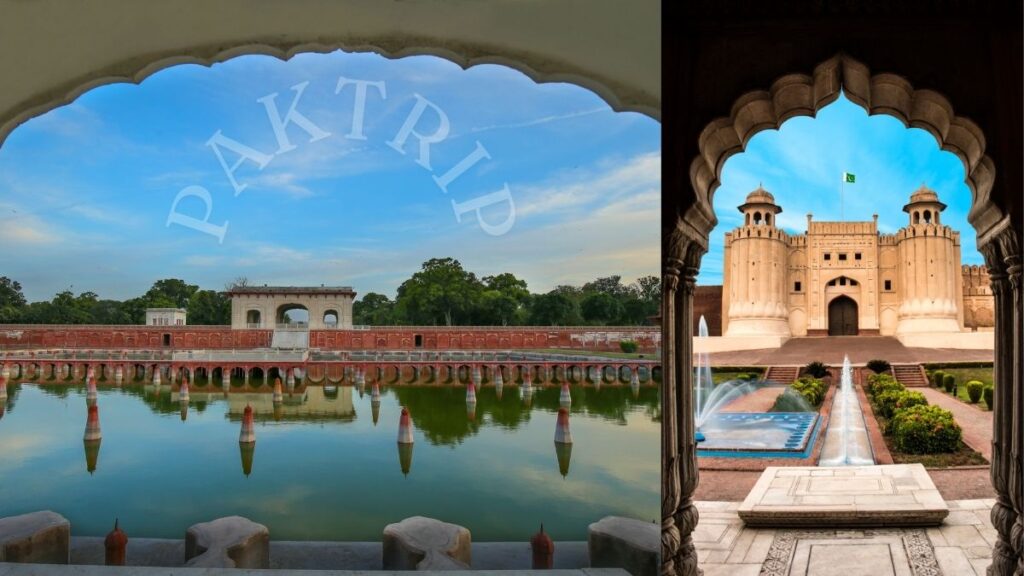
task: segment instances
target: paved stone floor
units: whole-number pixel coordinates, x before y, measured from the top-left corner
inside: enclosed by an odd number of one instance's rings
[[[923,466],[918,463],[880,466],[806,467],[769,467],[739,508],[738,513],[748,526],[771,526],[816,527],[826,523],[834,527],[895,526],[937,524],[948,515],[948,508]]]
[[[746,528],[737,514],[740,502],[696,501],[700,519],[693,537],[704,576],[778,576],[796,574],[811,576],[912,576],[984,576],[996,537],[989,516],[994,499],[947,501],[950,512],[941,526],[932,528],[817,530],[799,529],[762,529]]]
[[[963,432],[963,442],[982,454],[987,460],[991,461],[993,422],[993,413],[981,410],[954,398],[945,392],[932,388],[919,387],[914,389],[924,394],[930,404],[939,406],[952,412],[956,421],[960,424]]]
[[[382,570],[382,542],[301,542],[272,540],[270,544],[270,568],[286,570]],[[525,570],[531,568],[532,552],[528,542],[473,542],[472,547],[472,570]],[[127,565],[139,567],[181,567],[184,562],[185,539],[164,539],[130,538],[127,551]],[[589,567],[588,543],[584,541],[555,541],[554,568],[569,570]],[[71,563],[79,566],[104,564],[104,539],[100,537],[71,537]],[[5,575],[0,568],[0,576]]]
[[[907,348],[894,337],[851,336],[847,337],[812,337],[792,338],[776,349],[749,350],[713,353],[710,357],[711,366],[802,366],[813,360],[836,365],[843,363],[844,355],[848,354],[852,363],[861,364],[876,358],[883,358],[892,363],[903,364],[961,361],[993,361],[995,353],[991,350],[979,350],[924,348]]]

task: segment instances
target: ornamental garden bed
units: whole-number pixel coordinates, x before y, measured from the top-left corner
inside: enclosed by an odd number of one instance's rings
[[[984,456],[968,446],[962,441],[960,428],[950,412],[937,406],[929,406],[926,399],[918,392],[906,389],[889,375],[870,376],[865,388],[869,395],[871,409],[882,431],[884,441],[895,463],[919,463],[930,468],[939,468],[981,465],[989,463]]]

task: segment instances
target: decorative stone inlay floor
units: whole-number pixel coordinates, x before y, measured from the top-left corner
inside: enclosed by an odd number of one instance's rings
[[[699,521],[693,536],[704,576],[859,576],[940,576],[985,576],[996,537],[989,515],[994,499],[948,501],[949,514],[940,526],[932,528],[907,528],[828,530],[798,529],[763,529],[746,527],[737,514],[740,503],[698,501]]]

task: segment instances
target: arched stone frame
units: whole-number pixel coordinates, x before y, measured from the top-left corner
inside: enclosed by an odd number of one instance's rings
[[[979,250],[985,254],[996,299],[995,379],[999,397],[995,401],[992,478],[997,497],[991,516],[998,533],[990,574],[1009,575],[1024,561],[1021,551],[1024,534],[1024,471],[1021,462],[1024,451],[1024,392],[1021,385],[1022,359],[1022,317],[1020,235],[1007,215],[991,199],[996,167],[985,153],[985,139],[979,127],[970,120],[956,115],[947,99],[935,91],[914,89],[904,77],[887,73],[872,75],[865,65],[841,53],[815,67],[813,75],[791,74],[778,78],[769,89],[749,92],[736,99],[729,117],[712,120],[698,138],[699,155],[690,162],[689,177],[695,200],[665,231],[664,252],[663,326],[665,385],[663,391],[663,524],[662,573],[698,574],[697,559],[691,536],[698,519],[692,500],[698,479],[692,408],[692,314],[694,282],[712,230],[717,223],[711,200],[727,158],[742,151],[753,135],[764,129],[778,129],[787,119],[797,116],[815,116],[818,110],[836,100],[843,89],[847,97],[870,113],[893,115],[906,126],[922,128],[934,136],[940,148],[953,153],[962,161],[973,202],[967,219],[977,232]]]
[[[297,302],[281,302],[276,308],[274,312],[274,322],[277,324],[283,324],[285,315],[290,311],[295,310],[304,310],[307,314],[307,319],[306,324],[308,325],[311,319],[310,314],[310,307],[305,304]]]
[[[128,0],[107,0],[100,11],[86,4],[62,6],[61,14],[75,25],[59,39],[55,37],[63,28],[51,24],[53,13],[30,5],[10,7],[8,17],[23,24],[0,43],[12,53],[32,49],[34,66],[48,71],[0,99],[0,143],[24,121],[68,103],[97,86],[120,82],[139,83],[152,74],[178,64],[212,65],[241,55],[262,54],[286,60],[299,53],[332,51],[375,52],[392,59],[415,55],[434,55],[466,68],[481,64],[496,64],[513,68],[539,83],[571,83],[592,91],[617,111],[633,111],[660,119],[660,4],[651,0],[639,2],[625,13],[615,0],[596,0],[588,7],[589,17],[581,20],[575,2],[551,2],[534,6],[517,3],[472,3],[455,6],[435,3],[329,3],[298,7],[286,2],[269,3],[256,11],[242,0],[225,0],[215,7],[198,0],[184,0],[177,6],[141,6]],[[623,28],[647,31],[629,44],[631,50],[624,52],[606,40]],[[0,70],[6,77],[27,76],[29,68],[12,58],[13,69],[0,61]],[[61,46],[86,45],[102,36],[104,40],[91,50],[69,56],[61,53]],[[571,24],[575,32],[571,38],[563,33]]]

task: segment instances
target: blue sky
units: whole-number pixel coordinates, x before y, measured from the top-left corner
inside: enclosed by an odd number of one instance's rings
[[[845,171],[856,175],[856,184],[846,184],[843,196],[844,219],[850,221],[870,221],[873,214],[878,214],[880,233],[893,233],[908,222],[902,209],[912,193],[923,183],[935,191],[948,208],[943,213],[942,222],[961,232],[962,264],[983,264],[982,256],[976,251],[976,234],[966,220],[971,197],[961,161],[951,153],[940,150],[935,139],[924,130],[904,127],[898,120],[888,115],[868,116],[865,110],[841,96],[838,101],[820,110],[816,118],[799,117],[788,120],[777,130],[762,131],[751,139],[745,151],[730,158],[724,165],[720,187],[714,194],[714,207],[719,222],[712,233],[709,251],[703,258],[698,283],[705,285],[721,284],[723,267],[722,252],[725,233],[740,225],[742,216],[736,208],[761,182],[784,210],[776,219],[779,226],[793,234],[806,233],[806,213],[812,213],[815,220],[840,220],[841,175]]]
[[[208,68],[189,64],[162,71],[140,83],[103,86],[14,130],[0,150],[0,273],[20,281],[29,300],[48,299],[68,286],[118,300],[142,294],[157,278],[180,277],[205,288],[220,289],[237,275],[256,283],[301,285],[340,284],[390,294],[428,258],[452,256],[480,275],[514,271],[536,292],[618,273],[628,282],[659,271],[660,124],[638,113],[615,113],[593,93],[568,84],[537,84],[514,70],[487,64],[466,70],[441,59],[423,56],[389,60],[375,54],[302,54],[286,62],[263,56],[247,56]],[[420,165],[416,138],[410,137],[401,151],[390,146],[418,101],[418,95],[444,112],[451,126],[447,137],[430,148],[430,171]],[[221,243],[216,236],[167,221],[177,194],[192,185],[210,192],[210,225],[229,223]],[[516,212],[510,228],[501,235],[485,232],[471,210],[458,218],[452,201],[463,204],[502,190],[506,184]],[[208,141],[217,131],[272,158],[263,168],[244,160],[233,174],[246,188],[237,196]],[[285,131],[294,149],[281,153],[263,99],[272,94],[280,116],[286,115],[299,83],[308,83],[295,108],[328,136],[315,140],[295,121]],[[354,86],[335,92],[340,77],[385,82],[386,99],[370,88],[366,100],[363,140],[347,138],[353,124]],[[474,151],[479,141],[489,155],[452,182],[444,194],[434,181]],[[482,218],[494,227],[510,218],[507,201],[482,208]],[[175,211],[201,219],[206,206],[196,197],[185,197]],[[440,126],[437,113],[429,106],[414,129],[430,135]],[[241,158],[225,150],[228,165]]]

